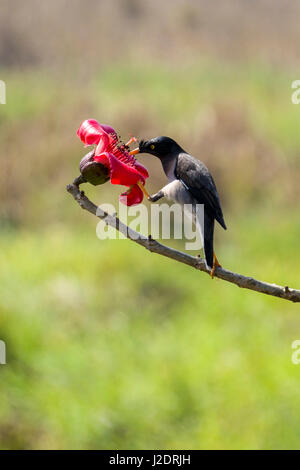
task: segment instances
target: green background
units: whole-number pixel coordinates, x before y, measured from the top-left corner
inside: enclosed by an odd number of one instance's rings
[[[223,266],[236,272],[295,288],[300,287],[299,148],[300,107],[291,104],[292,81],[298,78],[299,2],[287,3],[285,9],[276,0],[271,9],[264,0],[219,3],[217,8],[203,2],[77,1],[25,2],[15,1],[15,12],[6,0],[0,6],[0,78],[7,83],[7,105],[0,105],[1,170],[0,179],[0,338],[7,343],[7,364],[0,366],[0,447],[4,449],[144,449],[151,448],[174,449],[266,449],[299,448],[300,422],[299,367],[291,362],[292,342],[300,337],[299,308],[296,304],[245,290],[153,254],[126,240],[99,240],[96,236],[96,219],[81,210],[64,189],[78,174],[78,163],[86,151],[75,134],[81,121],[89,117],[114,126],[125,140],[130,134],[142,139],[167,134],[208,165],[218,185],[228,230],[216,229],[216,252]],[[85,186],[86,193],[96,203],[116,203],[123,188],[107,184],[96,188]],[[154,193],[166,182],[158,161],[144,154],[138,158],[151,172],[146,187]],[[183,249],[183,244],[170,241],[170,245]]]

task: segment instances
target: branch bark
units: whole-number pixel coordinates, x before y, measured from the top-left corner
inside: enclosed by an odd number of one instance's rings
[[[108,225],[115,228],[127,238],[142,246],[151,252],[170,258],[178,262],[183,263],[203,272],[210,273],[207,269],[205,262],[202,258],[193,256],[166,246],[151,238],[151,235],[147,237],[133,230],[126,225],[115,215],[110,215],[97,206],[86,197],[84,192],[79,189],[78,185],[74,184],[67,185],[67,190],[84,210],[86,210],[104,221]],[[215,273],[215,277],[237,285],[237,286],[265,294],[277,297],[294,302],[300,302],[300,290],[292,289],[287,286],[285,287],[260,281],[253,278],[229,271],[221,267],[216,267]]]

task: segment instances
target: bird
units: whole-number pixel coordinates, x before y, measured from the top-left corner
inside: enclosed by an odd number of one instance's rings
[[[160,159],[165,174],[169,183],[152,196],[148,194],[149,201],[155,202],[164,197],[178,203],[183,206],[189,205],[195,208],[197,204],[204,204],[204,227],[200,226],[198,220],[194,218],[198,229],[201,233],[206,263],[207,267],[213,279],[216,267],[221,266],[214,252],[214,229],[216,220],[225,231],[227,228],[225,223],[220,200],[214,180],[208,169],[203,162],[186,152],[176,141],[169,137],[164,136],[160,136],[147,140],[140,140],[139,147],[131,152],[132,154],[143,153],[150,154]],[[195,217],[195,210],[193,213]]]

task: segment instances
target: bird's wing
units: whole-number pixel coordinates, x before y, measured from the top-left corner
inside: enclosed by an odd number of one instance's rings
[[[226,230],[226,226],[223,215],[219,197],[214,181],[206,166],[199,160],[198,160],[186,153],[181,153],[178,157],[175,173],[178,179],[180,179],[196,200],[201,204],[205,204],[205,209],[210,216],[218,221],[222,227]]]

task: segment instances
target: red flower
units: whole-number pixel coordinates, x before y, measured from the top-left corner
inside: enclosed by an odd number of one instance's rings
[[[120,143],[116,131],[111,127],[107,125],[99,124],[96,120],[90,119],[84,121],[78,129],[77,134],[86,146],[91,145],[96,145],[95,151],[82,159],[80,169],[84,177],[93,184],[101,184],[109,179],[112,184],[118,184],[128,186],[130,189],[120,195],[120,201],[129,206],[138,204],[143,200],[143,196],[145,180],[149,177],[147,169],[138,162],[129,152],[126,145]],[[99,178],[95,180],[95,175],[94,168],[98,174]],[[89,178],[92,173],[92,178]]]

